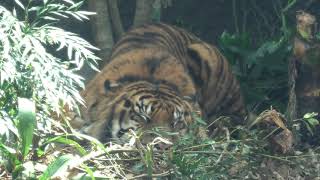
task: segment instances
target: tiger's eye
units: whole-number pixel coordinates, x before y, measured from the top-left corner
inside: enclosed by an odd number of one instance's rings
[[[119,138],[123,136],[125,132],[124,132],[122,128],[119,132],[118,130],[117,137]]]
[[[119,138],[122,137],[125,133],[129,132],[130,129],[133,130],[136,128],[131,127],[126,129],[121,128],[117,134],[118,139]]]
[[[171,126],[172,128],[177,129],[177,127],[179,123],[180,122],[176,121],[172,123]]]
[[[178,121],[173,122],[171,126],[172,126],[172,128],[179,130],[184,128],[184,124],[183,121],[180,120]]]
[[[110,86],[110,81],[109,80],[105,80],[104,83],[104,88],[107,93],[109,91],[111,87]]]
[[[146,123],[150,123],[151,122],[151,118],[147,117],[149,116],[144,115],[140,115],[141,117]]]
[[[151,106],[151,112],[154,112],[155,109],[154,106]]]
[[[129,108],[132,104],[130,100],[126,99],[124,105],[126,108]]]

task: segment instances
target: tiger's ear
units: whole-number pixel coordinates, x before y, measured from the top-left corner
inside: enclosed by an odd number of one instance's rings
[[[111,90],[111,92],[118,88],[120,85],[118,83],[112,82],[109,80],[105,80],[104,83],[104,89],[106,93],[110,92]]]

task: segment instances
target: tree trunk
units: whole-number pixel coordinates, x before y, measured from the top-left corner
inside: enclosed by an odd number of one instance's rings
[[[116,41],[124,34],[124,32],[118,6],[118,0],[89,0],[89,10],[97,13],[91,19],[92,33],[93,33],[96,46],[100,49],[98,55],[103,61],[98,63],[100,70],[107,63],[113,46]],[[153,20],[160,21],[160,17],[161,7],[166,7],[172,5],[172,0],[136,0],[136,8],[133,26],[134,27],[138,26],[142,24],[150,22]],[[80,70],[79,74],[83,76],[86,83],[96,74],[89,66],[85,64],[83,68]]]
[[[109,9],[111,24],[112,22],[112,28],[115,42],[117,42],[120,37],[124,34],[124,31],[120,15],[118,5],[118,0],[107,0],[108,5]]]
[[[316,23],[315,17],[307,13],[303,12],[298,12],[297,17],[297,33],[294,39],[293,44],[293,55],[289,62],[289,86],[290,90],[289,95],[289,101],[287,111],[288,116],[292,126],[294,119],[302,118],[304,114],[312,112],[320,113],[320,69],[320,45],[314,38],[314,31]],[[296,140],[300,139],[296,136],[295,136]],[[297,135],[297,134],[294,130],[294,134]]]
[[[96,15],[91,17],[91,23],[92,33],[94,37],[95,45],[100,49],[98,53],[98,55],[101,59],[103,61],[98,61],[98,68],[100,69],[108,62],[108,58],[110,54],[112,46],[114,45],[114,41],[111,26],[108,8],[108,5],[106,1],[98,0],[90,0],[88,4],[89,4],[89,10],[93,12],[96,12]],[[94,77],[97,72],[95,71],[86,64],[85,63],[83,67],[82,68],[78,73],[80,75],[85,78],[85,84],[86,84]]]
[[[133,26],[136,27],[142,25],[142,24],[152,22],[153,8],[153,6],[154,0],[136,0],[136,8],[134,20]]]
[[[91,11],[96,12],[96,16],[92,19],[92,31],[94,35],[94,39],[97,46],[100,50],[98,55],[102,60],[103,61],[99,63],[100,70],[107,62],[111,52],[111,50],[114,44],[114,40],[111,21],[110,18],[110,14],[107,1],[99,0],[90,0],[89,3],[89,8]]]

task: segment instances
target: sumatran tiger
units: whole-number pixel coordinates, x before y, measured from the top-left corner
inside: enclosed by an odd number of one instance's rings
[[[232,73],[227,61],[215,46],[206,43],[181,28],[160,23],[141,25],[129,31],[115,45],[107,65],[87,84],[86,88],[81,94],[87,106],[81,108],[82,120],[76,120],[74,124],[88,134],[102,141],[117,140],[122,141],[128,138],[129,130],[149,130],[156,127],[160,127],[166,131],[178,133],[177,137],[169,139],[174,141],[186,132],[193,119],[192,114],[199,111],[202,118],[209,122],[222,115],[227,116],[243,117],[246,113],[238,82]],[[148,135],[143,140],[149,141],[152,136]]]

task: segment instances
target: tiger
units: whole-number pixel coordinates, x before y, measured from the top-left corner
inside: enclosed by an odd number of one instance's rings
[[[188,132],[188,128],[194,121],[194,114],[199,114],[208,124],[220,116],[228,116],[239,117],[237,123],[241,124],[246,113],[244,102],[237,79],[232,73],[231,67],[226,59],[215,46],[207,43],[183,29],[175,26],[162,23],[149,23],[129,30],[113,47],[108,63],[104,67],[86,86],[81,94],[86,104],[81,107],[81,120],[76,121],[76,126],[86,133],[104,142],[112,140],[122,142],[130,138],[130,130],[137,131],[142,130],[146,131],[158,127],[166,131],[176,133],[176,137],[169,140],[175,141]],[[148,143],[153,137],[147,134],[143,140]]]

